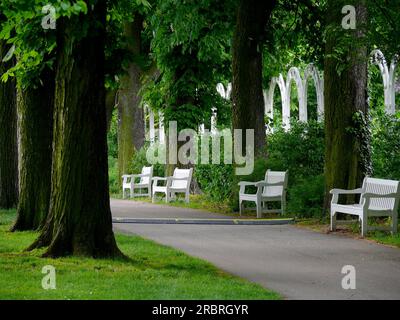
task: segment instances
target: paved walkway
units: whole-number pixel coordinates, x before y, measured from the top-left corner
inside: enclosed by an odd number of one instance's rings
[[[400,249],[391,248],[366,241],[353,239],[337,235],[327,235],[289,225],[281,226],[256,226],[192,225],[161,225],[121,224],[114,224],[114,230],[133,233],[182,250],[191,255],[207,260],[222,269],[276,291],[289,299],[400,299]],[[126,217],[179,218],[183,217],[198,218],[224,218],[224,216],[188,209],[121,200],[111,200],[113,216]],[[356,290],[343,290],[341,286],[343,276],[341,272],[343,265],[353,265],[356,269]]]

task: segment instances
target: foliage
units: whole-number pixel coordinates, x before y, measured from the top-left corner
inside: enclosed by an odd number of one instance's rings
[[[289,190],[288,212],[293,213],[300,217],[317,217],[321,216],[322,212],[322,206],[324,199],[324,193],[325,183],[323,175],[316,175],[318,176],[311,175],[311,176],[302,178],[298,180],[296,184],[291,186]]]
[[[283,128],[280,128],[268,136],[268,165],[271,170],[289,170],[289,185],[293,184],[299,179],[307,177],[320,175],[324,169],[324,133],[323,124],[316,121],[311,121],[307,123],[292,123],[290,130],[286,132]]]
[[[323,179],[324,165],[324,135],[323,124],[313,121],[306,123],[292,123],[291,129],[287,131],[280,127],[267,137],[268,147],[267,159],[261,158],[255,160],[253,173],[247,176],[235,177],[232,165],[198,165],[195,169],[195,177],[201,189],[210,200],[217,202],[228,202],[233,210],[238,208],[237,200],[238,189],[237,185],[238,181],[258,181],[263,180],[267,169],[282,171],[289,170],[288,212],[303,217],[317,216],[322,213],[322,209],[324,189]],[[256,191],[249,188],[250,193]]]
[[[121,181],[121,177],[119,176],[118,163],[117,159],[110,156],[108,158],[108,165],[109,173],[108,171],[109,177],[109,192],[112,194],[120,194],[121,192],[121,187],[120,189]]]
[[[107,134],[108,151],[108,155],[113,158],[118,158],[118,119],[117,121],[118,115],[118,110],[114,108],[112,115],[112,117],[110,123],[110,128]]]
[[[207,197],[213,201],[219,202],[223,202],[230,199],[232,195],[232,187],[234,180],[233,178],[234,170],[232,165],[220,164],[216,165],[212,164],[201,164],[196,166],[194,172],[194,176],[200,188],[207,196]]]
[[[374,171],[374,175],[375,177],[400,180],[400,113],[394,116],[390,116],[382,113],[378,117],[374,117],[372,123],[372,160]]]
[[[145,166],[153,166],[153,176],[155,176],[164,177],[165,173],[165,165],[161,164],[150,164],[147,160],[146,154],[149,147],[149,146],[148,142],[146,145],[139,150],[134,154],[130,163],[129,169],[130,173],[135,174],[141,173],[142,167]]]
[[[42,27],[42,22],[48,13],[43,13],[42,10],[46,5],[52,5],[56,11],[56,24],[58,19],[65,17],[69,18],[74,15],[87,14],[87,5],[94,1],[86,1],[79,0],[75,1],[59,0],[2,0],[0,10],[6,19],[1,24],[0,38],[6,41],[10,46],[15,48],[13,53],[17,58],[17,64],[2,75],[2,80],[5,81],[12,76],[16,76],[21,86],[37,85],[40,80],[40,75],[44,68],[53,68],[56,46],[56,33],[54,29],[46,29]],[[74,34],[77,38],[85,36],[81,31]]]
[[[221,81],[229,79],[230,59],[230,44],[234,14],[234,1],[205,0],[189,2],[169,0],[158,0],[154,14],[150,19],[147,31],[153,33],[151,48],[161,75],[143,91],[143,100],[153,108],[163,110],[166,123],[172,120],[178,121],[178,129],[187,128],[197,129],[198,125],[207,122],[211,115],[211,108],[215,107],[220,110],[221,115],[225,114],[223,101],[215,90],[216,84]]]

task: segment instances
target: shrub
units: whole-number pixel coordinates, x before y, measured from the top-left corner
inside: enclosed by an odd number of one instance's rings
[[[304,178],[302,178],[296,182],[296,184],[292,185],[289,191],[288,212],[295,214],[300,217],[314,217],[321,216],[322,212],[322,206],[324,199],[324,195],[325,183],[323,174],[316,176],[311,176]]]
[[[373,117],[372,126],[372,162],[374,170],[374,176],[381,178],[400,180],[400,112],[397,115],[391,116],[385,114],[381,114],[377,117]]]
[[[120,180],[119,176],[118,163],[117,159],[111,156],[108,157],[109,175],[109,190],[111,194],[118,194],[121,192],[120,187]]]
[[[149,147],[149,144],[146,144],[146,145],[136,152],[134,154],[130,163],[129,170],[130,174],[136,174],[141,173],[143,166],[151,166],[152,164],[149,163],[146,157],[146,153]],[[163,177],[165,174],[165,165],[161,164],[154,164],[153,167],[153,176],[159,176]]]
[[[232,197],[234,180],[233,174],[234,174],[232,165],[220,164],[218,165],[209,164],[205,165],[196,165],[194,172],[194,176],[199,186],[202,191],[210,200],[215,201],[226,201]]]

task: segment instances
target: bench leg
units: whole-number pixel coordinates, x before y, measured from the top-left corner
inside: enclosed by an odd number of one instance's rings
[[[283,197],[281,203],[281,215],[284,215],[286,211],[286,199],[287,198]]]
[[[337,213],[335,212],[331,212],[331,219],[330,230],[332,231],[336,231],[336,217]]]
[[[188,203],[189,203],[189,193],[185,193],[185,202]]]
[[[239,212],[240,216],[242,216],[243,206],[243,201],[241,200],[239,200]]]
[[[368,227],[367,225],[368,221],[367,216],[362,216],[360,217],[361,223],[361,233],[362,237],[365,237],[366,236],[368,231]]]
[[[398,219],[397,212],[395,212],[393,213],[392,222],[392,235],[393,235],[397,234],[398,230]]]
[[[257,217],[258,218],[262,218],[262,208],[261,201],[257,201],[256,205]]]

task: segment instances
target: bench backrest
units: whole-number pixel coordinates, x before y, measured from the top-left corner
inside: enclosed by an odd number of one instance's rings
[[[362,189],[364,193],[368,193],[387,194],[393,193],[400,194],[399,181],[391,180],[381,179],[366,177],[364,180]],[[370,207],[377,208],[384,210],[397,210],[396,206],[398,206],[398,202],[393,198],[372,198],[370,201]],[[360,204],[364,203],[363,193],[360,198]]]
[[[184,180],[172,180],[171,187],[175,189],[188,189],[190,186],[191,181],[192,177],[192,173],[193,169],[181,169],[175,168],[173,176],[173,178],[186,179]]]
[[[153,173],[153,167],[151,166],[149,167],[143,167],[142,170],[141,174],[145,174],[148,176],[142,177],[140,179],[140,184],[147,184],[151,181]]]
[[[263,195],[282,195],[284,191],[287,187],[288,181],[288,172],[286,171],[275,171],[267,170],[266,174],[265,175],[265,182],[270,184],[277,183],[283,183],[283,186],[268,186],[263,188]]]

